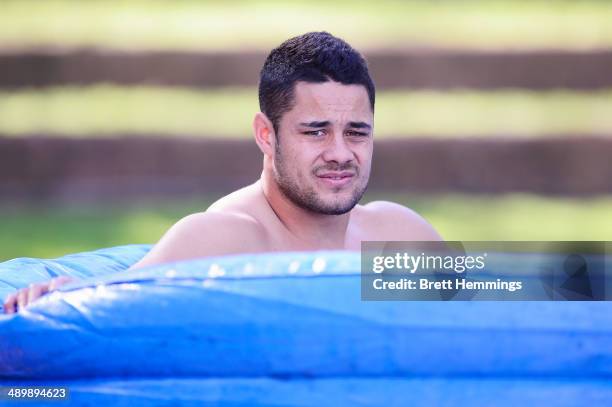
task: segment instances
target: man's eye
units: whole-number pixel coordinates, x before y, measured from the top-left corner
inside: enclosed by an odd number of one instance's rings
[[[325,135],[325,131],[323,130],[316,130],[314,131],[308,131],[304,132],[304,134],[317,137],[320,137]]]
[[[368,133],[361,132],[355,131],[348,131],[347,134],[349,136],[363,137],[368,136]]]

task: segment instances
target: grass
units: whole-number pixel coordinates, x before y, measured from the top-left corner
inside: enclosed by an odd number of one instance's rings
[[[600,0],[571,1],[567,0],[469,0],[411,1],[381,0],[374,2],[359,0],[325,1],[321,0],[284,2],[273,0],[223,2],[219,1],[109,0],[3,0],[0,16],[0,47],[47,46],[89,46],[125,49],[199,49],[218,50],[255,48],[269,49],[290,36],[313,30],[327,30],[345,38],[358,48],[428,46],[459,48],[554,48],[581,49],[611,47],[612,40],[612,3]]]
[[[12,91],[0,91],[0,133],[15,136],[36,133],[53,133],[76,137],[85,137],[90,134],[142,133],[189,134],[205,136],[250,137],[253,114],[258,110],[256,88],[229,88],[214,90],[196,90],[188,88],[148,87],[125,87],[106,85],[85,87],[61,87]],[[473,135],[480,136],[506,134],[521,136],[556,134],[612,134],[612,88],[593,92],[504,90],[488,92],[468,91],[439,92],[425,91],[396,91],[378,92],[376,109],[376,136],[383,137],[414,135],[438,136]]]
[[[368,195],[363,202],[379,199],[392,200],[411,207],[421,214],[440,231],[444,238],[449,240],[612,240],[612,197],[608,196],[588,199],[550,198],[531,195],[480,196],[468,195],[413,196],[399,194]],[[0,210],[0,261],[16,257],[55,257],[70,253],[123,244],[138,243],[155,243],[168,227],[184,215],[203,210],[218,197],[209,196],[198,199],[176,200],[162,203],[104,206],[97,205],[66,207],[11,206],[4,204]]]
[[[98,205],[81,205],[68,208],[63,207],[25,205],[21,206],[7,205],[0,210],[0,260],[23,256],[44,257],[55,257],[65,254],[124,244],[139,243],[154,243],[172,223],[186,214],[204,210],[211,202],[205,198],[200,201],[177,201],[169,204],[121,205],[102,206]]]

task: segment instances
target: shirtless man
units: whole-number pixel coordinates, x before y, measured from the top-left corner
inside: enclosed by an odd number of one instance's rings
[[[401,205],[380,200],[363,206],[358,204],[367,187],[371,166],[373,143],[375,89],[362,56],[343,41],[325,32],[312,32],[290,39],[271,52],[261,72],[259,88],[260,112],[255,115],[253,125],[255,141],[263,154],[263,171],[258,181],[218,200],[204,212],[189,215],[172,226],[150,252],[130,269],[185,259],[250,252],[293,251],[331,249],[359,250],[362,241],[380,241],[441,240],[440,236],[421,216]],[[44,284],[35,284],[8,297],[4,309],[10,313],[70,280],[64,277]]]

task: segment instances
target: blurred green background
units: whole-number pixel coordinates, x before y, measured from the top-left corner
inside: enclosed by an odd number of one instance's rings
[[[612,197],[605,197],[585,199],[560,198],[556,199],[524,194],[512,194],[501,196],[479,196],[459,194],[449,194],[429,196],[417,196],[397,194],[371,195],[364,196],[364,202],[380,199],[392,200],[407,205],[427,218],[447,240],[609,240],[612,236],[612,222],[610,215],[612,208]],[[2,229],[0,233],[0,253],[5,259],[24,256],[55,257],[64,254],[123,244],[140,243],[153,243],[178,219],[190,213],[202,211],[220,195],[188,199],[102,205],[82,205],[42,206],[5,205],[0,209]]]
[[[218,50],[254,48],[267,50],[289,37],[309,31],[325,29],[347,39],[358,49],[415,46],[438,46],[460,48],[568,48],[575,49],[604,48],[612,45],[612,8],[606,0],[398,0],[379,0],[375,2],[360,0],[300,0],[288,2],[277,0],[233,1],[179,0],[174,1],[156,0],[71,0],[3,0],[0,16],[0,37],[3,44],[18,46],[37,46],[41,45],[80,46],[85,45],[129,49],[214,49]]]
[[[361,50],[430,47],[460,49],[520,50],[562,49],[585,50],[612,48],[612,2],[591,0],[573,1],[474,0],[434,1],[207,1],[131,1],[3,0],[0,6],[0,50],[89,48],[126,50],[211,50],[215,51],[268,50],[294,35],[313,30],[328,30]],[[250,138],[250,120],[258,108],[256,89],[235,87],[216,89],[100,84],[89,86],[67,86],[0,90],[0,133],[8,137],[26,137],[34,133],[80,138],[121,133],[144,134],[153,133],[242,138]],[[504,89],[485,91],[460,89],[449,91],[386,90],[377,95],[376,136],[381,138],[422,136],[441,137],[492,137],[509,134],[519,137],[546,137],[552,134],[612,135],[612,88],[588,91]],[[185,198],[105,204],[45,204],[0,201],[0,260],[24,256],[53,257],[72,252],[128,243],[154,243],[171,224],[188,213],[204,210],[218,195]],[[387,194],[367,196],[365,200],[388,199],[407,205],[424,215],[448,240],[612,240],[612,197],[569,198],[519,194],[495,195],[448,194],[428,195]]]

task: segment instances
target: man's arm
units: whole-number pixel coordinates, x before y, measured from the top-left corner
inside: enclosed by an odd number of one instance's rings
[[[263,228],[254,219],[242,214],[204,212],[190,215],[182,219],[170,228],[148,254],[130,268],[131,270],[147,266],[188,259],[251,252],[264,251],[266,238]],[[40,297],[56,289],[61,286],[77,280],[69,277],[63,276],[46,282],[33,284],[8,296],[4,303],[5,313],[13,313],[31,303]]]
[[[18,309],[24,307],[38,298],[56,289],[61,286],[74,281],[78,281],[75,278],[67,276],[60,276],[45,282],[31,284],[27,287],[7,296],[3,304],[5,313],[9,314],[17,312]]]

